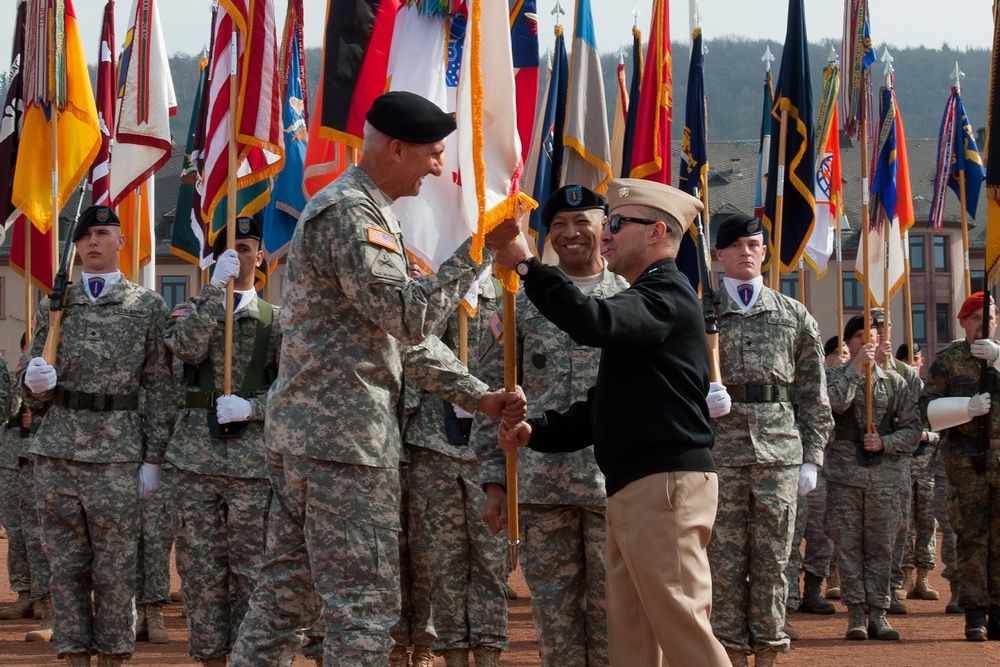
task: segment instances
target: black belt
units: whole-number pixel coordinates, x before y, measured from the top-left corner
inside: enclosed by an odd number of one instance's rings
[[[794,395],[794,391],[791,387],[783,385],[761,384],[728,385],[727,390],[733,402],[750,403],[775,402],[789,402]]]
[[[139,398],[137,394],[98,394],[75,391],[67,391],[58,386],[54,393],[53,402],[72,409],[99,411],[124,410],[137,410],[139,406]]]
[[[215,409],[217,399],[225,394],[217,392],[186,391],[185,404],[185,408]],[[254,397],[252,395],[246,396],[241,393],[234,393],[229,395],[235,395],[248,400]]]

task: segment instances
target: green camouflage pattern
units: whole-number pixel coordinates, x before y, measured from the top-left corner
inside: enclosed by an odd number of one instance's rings
[[[39,502],[35,486],[33,458],[21,458],[22,466],[19,472],[19,491],[21,499],[20,508],[20,523],[25,546],[30,574],[31,601],[37,601],[49,596],[51,575],[49,561],[42,543]]]
[[[170,554],[177,528],[176,506],[174,492],[174,469],[168,464],[164,464],[161,468],[160,484],[148,499],[139,501],[140,526],[139,541],[137,546],[136,581],[136,605],[170,605]]]

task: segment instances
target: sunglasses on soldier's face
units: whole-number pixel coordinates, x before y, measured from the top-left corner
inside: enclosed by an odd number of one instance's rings
[[[621,222],[631,222],[644,225],[650,225],[655,224],[659,221],[656,220],[618,215],[612,215],[603,225],[602,229],[610,231],[611,234],[617,234],[621,227]]]

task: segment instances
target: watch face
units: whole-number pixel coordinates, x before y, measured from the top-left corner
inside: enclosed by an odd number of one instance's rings
[[[526,276],[530,268],[526,260],[521,260],[523,261],[518,262],[516,266],[516,272],[521,276]]]

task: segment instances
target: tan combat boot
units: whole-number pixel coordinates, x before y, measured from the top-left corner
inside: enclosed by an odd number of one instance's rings
[[[406,650],[406,646],[398,644],[392,649],[389,658],[388,667],[409,667],[409,657]]]
[[[42,610],[42,619],[40,625],[25,635],[25,641],[30,642],[51,642],[53,628],[52,605],[51,597],[48,596],[41,600]]]
[[[756,653],[754,667],[774,667],[777,662],[777,652],[769,650]]]
[[[895,590],[896,596],[899,600],[905,600],[909,598],[913,595],[914,585],[914,569],[911,565],[906,567],[902,567],[903,581],[900,588]]]
[[[783,632],[788,636],[791,641],[797,641],[801,639],[801,636],[799,632],[787,619],[782,629]]]
[[[97,667],[121,667],[123,660],[121,656],[102,654],[104,653],[97,653]]]
[[[226,667],[227,663],[227,659],[225,655],[221,656],[205,659],[200,660],[202,667]]]
[[[841,593],[839,578],[839,574],[837,569],[835,566],[830,568],[830,573],[826,580],[826,588],[824,597],[827,599],[840,599],[840,591]]]
[[[19,591],[16,601],[10,606],[0,611],[0,619],[5,620],[10,620],[26,618],[33,616],[33,606],[30,599],[30,591]]]
[[[915,599],[930,600],[939,600],[940,594],[935,590],[930,588],[928,580],[929,570],[925,568],[918,567],[916,571],[916,579],[912,595]]]
[[[728,647],[726,647],[725,650],[732,667],[748,667],[748,656],[744,651]]]
[[[411,658],[411,663],[412,667],[434,667],[434,655],[430,646],[415,646]]]
[[[453,649],[444,651],[442,655],[444,658],[446,667],[469,667],[469,654],[468,649]]]
[[[136,610],[137,613],[135,627],[135,641],[147,641],[149,640],[145,605],[137,605]]]
[[[91,663],[91,657],[89,653],[67,653],[63,657],[67,667],[90,667]]]
[[[169,637],[162,614],[162,607],[158,605],[146,605],[146,618],[147,630],[150,643],[157,644],[164,644],[169,642]]]
[[[499,667],[500,663],[501,650],[499,648],[483,646],[476,646],[473,650],[473,654],[476,667]]]

